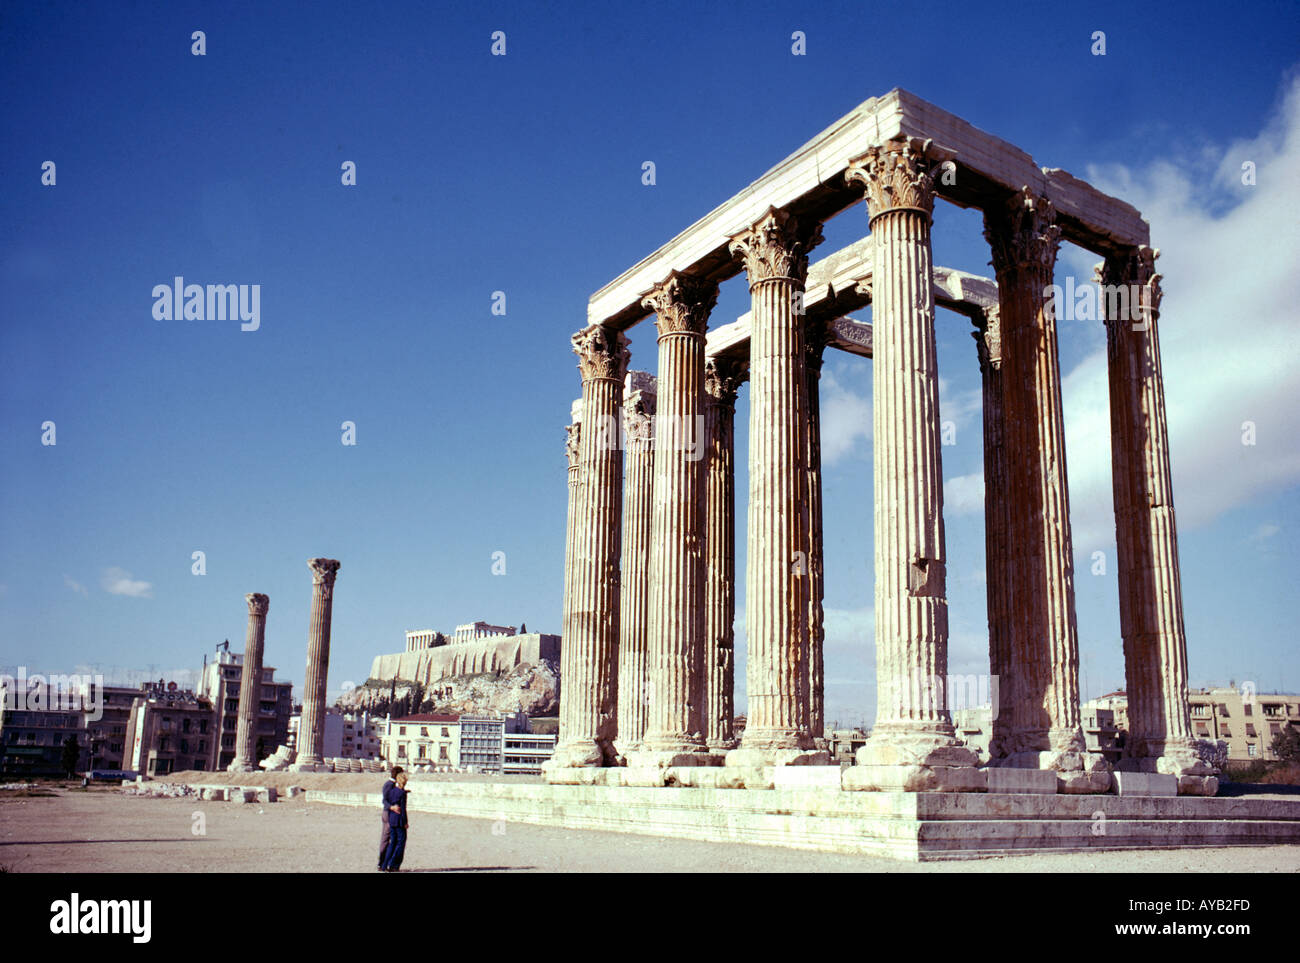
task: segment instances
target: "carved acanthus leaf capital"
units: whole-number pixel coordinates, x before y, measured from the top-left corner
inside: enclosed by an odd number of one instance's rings
[[[629,358],[627,338],[622,333],[603,325],[597,324],[583,329],[572,336],[573,351],[579,356],[579,367],[583,382],[600,379],[616,380],[621,383],[624,379]]]
[[[566,426],[566,433],[565,450],[569,469],[577,467],[580,448],[581,423],[576,422]]]
[[[973,320],[976,330],[971,333],[977,344],[977,351],[981,371],[986,371],[990,364],[996,369],[1002,365],[1002,350],[1000,332],[1000,310],[996,305],[985,310]]]
[[[740,386],[744,381],[744,363],[739,361],[715,357],[707,360],[705,370],[704,392],[713,403],[734,408]]]
[[[338,560],[317,557],[309,559],[307,563],[311,569],[314,585],[332,585],[341,566]]]
[[[1138,289],[1135,293],[1139,299],[1134,309],[1148,309],[1158,315],[1163,295],[1161,284],[1162,275],[1156,271],[1155,263],[1160,254],[1159,250],[1145,245],[1141,245],[1121,254],[1109,256],[1094,268],[1094,280],[1103,287],[1102,305],[1107,303],[1105,289],[1126,285],[1134,286]],[[1115,319],[1107,318],[1107,323]]]
[[[245,596],[250,615],[257,616],[265,616],[269,608],[269,598],[266,594],[258,593],[250,593]]]
[[[653,426],[656,407],[656,396],[652,393],[638,393],[624,401],[624,429],[629,448],[648,449],[653,442]]]
[[[656,313],[659,336],[671,334],[695,334],[702,337],[706,331],[710,313],[717,300],[719,289],[717,283],[674,271],[666,280],[658,285],[642,299],[642,306]]]
[[[992,206],[984,213],[984,233],[993,253],[992,263],[998,275],[1009,270],[1034,268],[1047,273],[1049,278],[1054,267],[1062,229],[1055,223],[1056,211],[1051,201],[1044,196],[1036,195],[1026,186],[1000,206]]]
[[[849,185],[860,184],[864,187],[871,219],[894,209],[908,209],[922,212],[928,217],[932,216],[934,200],[934,182],[940,171],[944,155],[932,146],[932,141],[915,138],[901,138],[880,146],[874,147],[848,165],[844,176]]]
[[[806,282],[810,251],[823,240],[820,223],[802,221],[785,211],[772,207],[749,229],[733,238],[729,246],[730,253],[742,261],[746,270],[750,287],[764,281],[783,278],[792,280],[801,286]]]

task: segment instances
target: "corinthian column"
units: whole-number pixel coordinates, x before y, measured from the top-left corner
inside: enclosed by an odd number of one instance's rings
[[[627,374],[623,406],[626,446],[622,563],[622,592],[620,606],[618,733],[617,745],[620,756],[639,748],[646,729],[648,700],[647,639],[650,586],[650,560],[654,450],[653,420],[656,412],[656,381],[647,372],[633,371]]]
[[[647,727],[640,751],[629,757],[629,765],[666,767],[705,764],[717,760],[706,752],[702,710],[704,692],[705,608],[703,414],[704,347],[708,316],[718,296],[717,284],[675,272],[643,300],[643,306],[656,312],[659,350],[650,569],[651,595],[647,649],[650,683]]]
[[[1000,313],[994,306],[975,319],[976,331],[972,332],[976,343],[982,382],[983,412],[983,445],[987,612],[992,700],[989,754],[992,762],[999,762],[1010,754],[1010,736],[1016,700],[1015,671],[1010,648],[1012,614],[1009,596],[1011,581],[1005,428],[1003,401],[1003,374]]]
[[[259,713],[266,615],[269,607],[268,595],[259,593],[245,595],[249,613],[242,670],[238,710],[235,757],[227,770],[233,772],[257,772],[256,736]]]
[[[875,608],[874,613],[878,698],[877,721],[844,781],[845,788],[916,791],[965,791],[985,788],[976,754],[956,740],[945,698],[948,654],[948,617],[942,495],[942,478],[930,230],[934,198],[933,181],[941,157],[918,141],[900,140],[872,150],[849,166],[847,180],[865,185],[873,247],[873,431]]]
[[[808,686],[808,534],[804,493],[807,482],[807,384],[801,297],[806,281],[809,251],[822,239],[818,222],[801,222],[787,212],[771,208],[750,229],[732,239],[729,250],[745,264],[752,299],[750,357],[749,510],[747,540],[747,723],[740,747],[726,755],[729,767],[829,762],[828,753],[815,750],[809,727]]]
[[[1125,656],[1129,737],[1119,769],[1167,773],[1178,777],[1180,794],[1214,795],[1219,784],[1212,768],[1198,759],[1189,716],[1186,645],[1162,374],[1157,328],[1161,298],[1160,275],[1155,270],[1156,250],[1142,246],[1097,266],[1106,308],[1114,505],[1116,520],[1121,631]]]
[[[827,324],[808,324],[805,341],[808,409],[807,430],[807,484],[805,496],[808,538],[808,603],[809,637],[808,680],[809,728],[815,744],[819,749],[825,747],[824,650],[824,561],[820,421],[820,376],[829,333]]]
[[[572,340],[583,382],[582,421],[570,583],[566,590],[561,666],[560,736],[556,752],[544,767],[548,781],[563,779],[559,771],[576,767],[600,766],[614,760],[613,740],[617,723],[617,648],[619,633],[619,558],[621,531],[622,465],[620,412],[627,359],[627,340],[620,332],[594,324],[576,333]]]
[[[1073,559],[1056,325],[1052,304],[1053,273],[1060,233],[1052,203],[1026,189],[985,211],[985,233],[992,250],[999,290],[1007,464],[1007,495],[1012,572],[1010,602],[1013,615],[1010,657],[1018,672],[1009,765],[1055,770],[1061,792],[1101,792],[1110,785],[1109,769],[1100,755],[1086,753],[1079,717],[1078,648],[1073,579]]]
[[[308,560],[313,579],[313,592],[309,628],[308,653],[304,685],[303,708],[299,730],[299,744],[294,767],[296,771],[313,771],[323,767],[323,734],[326,710],[326,692],[332,612],[332,591],[340,565],[340,561],[324,558],[313,558]]]
[[[743,379],[743,363],[712,358],[705,365],[705,436],[706,440],[705,527],[706,578],[705,597],[705,666],[706,688],[703,708],[708,748],[719,754],[735,747],[734,727],[735,517],[734,423],[736,394]]]

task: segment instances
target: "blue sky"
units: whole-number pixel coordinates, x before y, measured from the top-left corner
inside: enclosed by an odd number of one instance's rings
[[[1161,320],[1192,684],[1254,679],[1261,690],[1300,686],[1294,630],[1300,383],[1295,300],[1300,129],[1295,4],[1255,4],[1226,17],[1216,5],[1092,5],[1049,14],[1041,5],[823,5],[391,4],[225,4],[0,4],[0,176],[0,664],[67,671],[84,664],[192,670],[222,638],[242,647],[248,591],[270,594],[266,660],[302,682],[313,555],[340,558],[329,688],[364,679],[373,655],[401,649],[404,631],[481,619],[560,631],[565,501],[564,423],[580,384],[567,336],[583,324],[589,295],[866,98],[900,86],[1137,205],[1151,221],[1167,291]],[[870,362],[832,356],[825,371],[828,705],[830,718],[852,723],[872,716]],[[1103,330],[1098,322],[1061,324],[1085,695],[1122,686],[1106,429]],[[986,671],[978,372],[966,319],[939,314],[943,413],[958,429],[944,455],[954,671]],[[235,321],[155,321],[151,289],[179,274],[189,282],[261,284],[261,328],[245,333]],[[939,204],[934,239],[936,263],[988,275],[979,213]],[[860,205],[827,224],[823,256],[867,233]],[[634,367],[655,370],[654,331],[647,323],[630,332]],[[1088,281],[1096,256],[1064,246],[1056,274]],[[715,324],[747,310],[743,280],[724,284]],[[742,467],[748,406],[742,393],[737,432]],[[507,56],[490,56],[492,31],[506,31]],[[357,186],[340,184],[342,162],[356,162]],[[191,55],[192,31],[206,32],[206,56]],[[1242,161],[1257,164],[1257,184],[1240,184]],[[492,292],[506,292],[506,316],[491,314]],[[341,445],[342,422],[356,423],[356,446]],[[41,185],[44,161],[56,161],[56,186]],[[1091,54],[1093,31],[1106,32],[1106,56]],[[793,31],[805,32],[807,55],[791,55]],[[1107,554],[1106,575],[1091,575],[1093,551]],[[737,525],[743,566],[745,472]],[[41,445],[43,422],[55,422],[57,445]],[[1256,445],[1241,445],[1242,422],[1256,424]],[[656,163],[656,185],[641,184],[643,161]],[[206,575],[192,575],[192,552],[206,553]],[[506,575],[491,574],[496,551],[506,553]]]

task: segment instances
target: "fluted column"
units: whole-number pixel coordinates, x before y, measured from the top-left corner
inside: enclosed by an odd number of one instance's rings
[[[873,247],[873,432],[875,605],[874,610],[878,698],[877,721],[844,781],[845,788],[917,791],[964,791],[984,788],[977,755],[956,739],[945,697],[948,655],[948,618],[939,413],[930,231],[934,180],[941,157],[919,141],[900,140],[872,150],[849,166],[848,181],[865,185]]]
[[[819,223],[799,221],[787,212],[771,208],[748,230],[732,239],[730,251],[745,264],[751,295],[749,481],[746,619],[748,720],[740,747],[726,755],[729,767],[829,761],[826,752],[816,752],[809,728],[808,685],[808,627],[807,520],[803,495],[807,480],[807,383],[801,296],[806,282],[809,252],[822,238]]]
[[[1121,632],[1125,657],[1129,736],[1119,769],[1168,773],[1179,777],[1179,793],[1191,795],[1215,795],[1219,781],[1196,753],[1189,712],[1186,643],[1162,374],[1157,327],[1162,292],[1154,264],[1159,252],[1144,245],[1098,265],[1098,280],[1104,285],[1102,302],[1106,309],[1114,505],[1116,524]]]
[[[705,435],[706,439],[705,526],[706,582],[705,595],[706,685],[704,711],[707,744],[713,752],[724,752],[735,747],[734,723],[735,520],[734,422],[737,392],[743,380],[743,363],[714,358],[705,363]]]
[[[1009,741],[1016,698],[1014,662],[1011,657],[1010,642],[1011,635],[1009,529],[1001,329],[999,310],[994,306],[975,319],[976,331],[972,332],[976,344],[981,374],[983,406],[983,445],[987,614],[991,684],[993,697],[989,756],[994,763],[1010,755]]]
[[[302,713],[299,730],[299,743],[295,765],[298,771],[310,771],[323,765],[323,737],[326,709],[326,693],[332,613],[333,588],[337,574],[341,566],[339,561],[325,558],[311,558],[307,562],[312,572],[313,590],[309,629],[308,653],[305,676]]]
[[[646,730],[648,700],[647,639],[650,591],[650,560],[654,450],[653,420],[656,412],[656,383],[654,377],[645,372],[628,372],[625,387],[623,410],[626,449],[621,582],[617,744],[620,755],[638,748]]]
[[[1086,753],[1080,718],[1078,679],[1078,646],[1074,595],[1073,558],[1056,324],[1052,306],[1053,272],[1060,236],[1052,203],[1026,189],[985,211],[985,234],[990,243],[999,287],[1009,519],[1012,631],[1010,658],[1018,673],[1009,765],[1057,771],[1059,792],[1099,792],[1110,786],[1109,769],[1100,755]]]
[[[621,418],[623,383],[627,362],[627,340],[621,333],[601,325],[591,325],[572,336],[583,384],[579,461],[570,582],[565,599],[561,670],[560,734],[556,752],[544,767],[548,781],[564,780],[563,770],[611,763],[615,756],[613,741],[617,724],[617,702],[622,484]]]
[[[704,346],[708,317],[718,295],[717,284],[675,272],[642,301],[644,306],[656,312],[659,350],[650,568],[651,595],[647,647],[650,687],[647,726],[640,751],[628,757],[628,765],[663,767],[709,763],[703,721],[705,629],[704,488]]]
[[[808,609],[809,631],[808,682],[809,727],[815,745],[820,748],[825,746],[824,599],[824,541],[822,499],[820,410],[820,378],[825,348],[828,343],[829,331],[825,323],[807,325],[805,342],[808,410],[807,427],[807,483],[805,496],[808,539],[807,553],[808,567]]]
[[[245,595],[249,613],[243,661],[238,709],[235,756],[227,770],[234,772],[257,771],[256,744],[259,713],[266,618],[269,606],[269,596],[259,593]]]

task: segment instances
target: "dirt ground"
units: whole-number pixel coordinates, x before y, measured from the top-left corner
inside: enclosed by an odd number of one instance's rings
[[[0,869],[12,872],[375,872],[380,826],[377,810],[287,800],[265,805],[123,796],[117,787],[39,789],[34,793],[0,791]],[[413,812],[403,872],[1097,872],[1300,872],[1300,846],[1028,856],[942,863],[912,864],[878,858],[545,827]],[[298,774],[290,781],[285,773],[285,785],[329,779],[360,781],[358,787],[378,791],[374,776]],[[279,782],[281,773],[261,778]]]

